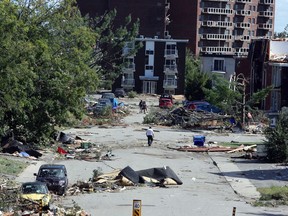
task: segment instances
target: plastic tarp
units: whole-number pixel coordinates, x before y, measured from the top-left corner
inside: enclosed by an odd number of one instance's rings
[[[134,171],[131,167],[127,166],[119,174],[125,177],[134,183],[144,183],[144,177],[149,177],[147,178],[155,179],[160,182],[162,182],[166,179],[169,178],[174,180],[178,185],[182,185],[183,183],[169,166],[162,167],[158,168],[152,168],[138,171]]]
[[[37,158],[42,156],[42,154],[38,152],[39,151],[33,149],[27,145],[24,145],[20,142],[16,140],[15,140],[10,141],[10,142],[3,146],[3,153],[7,153],[12,154],[16,152],[25,152],[29,155]]]

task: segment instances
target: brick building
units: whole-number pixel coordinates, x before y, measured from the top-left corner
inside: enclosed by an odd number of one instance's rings
[[[117,9],[117,17],[115,21],[115,27],[120,26],[124,21],[125,17],[131,14],[132,22],[140,20],[139,36],[134,43],[143,43],[142,48],[133,56],[129,56],[124,59],[126,65],[123,69],[122,76],[117,79],[113,86],[115,88],[121,86],[128,91],[134,90],[140,93],[161,94],[164,92],[174,94],[184,94],[185,64],[186,46],[188,41],[185,38],[180,40],[168,34],[167,27],[169,20],[168,12],[170,9],[170,4],[165,0],[147,0],[143,1],[139,0],[78,0],[78,5],[83,15],[90,14],[91,17],[100,16],[107,11]],[[127,43],[127,47],[122,51],[125,53],[135,44],[131,43]]]
[[[123,21],[124,17],[131,14],[133,20],[140,19],[140,30],[141,40],[145,41],[145,47],[152,41],[156,44],[153,48],[164,47],[161,43],[163,44],[165,39],[169,45],[170,41],[176,44],[177,49],[185,48],[182,43],[188,39],[188,46],[193,53],[201,58],[203,72],[214,73],[224,77],[229,80],[237,73],[249,74],[249,69],[242,59],[247,57],[251,40],[262,38],[272,38],[274,31],[275,0],[169,0],[147,0],[143,1],[137,0],[78,0],[79,7],[83,14],[89,13],[93,16],[98,16],[104,13],[106,10],[117,9],[117,22],[119,26]],[[155,65],[155,69],[152,75],[158,77],[157,83],[156,92],[167,91],[180,93],[185,90],[178,89],[184,87],[184,66],[180,65],[184,62],[185,55],[184,51],[180,51],[176,59],[177,67],[177,73],[174,74],[177,79],[177,85],[173,85],[165,89],[163,79],[167,78],[165,70],[166,61],[165,53],[166,47],[161,54],[162,67]],[[136,55],[135,58],[143,58],[141,67],[136,65],[133,75],[129,75],[132,80],[128,82],[138,91],[146,92],[144,83],[145,82],[137,82],[144,79],[149,73],[146,69],[151,67],[144,62],[147,56],[143,55]],[[156,57],[156,53],[160,54],[159,50],[155,50],[154,63],[158,64],[158,57]],[[134,63],[140,64],[141,60],[134,59]],[[125,82],[125,76],[121,83]],[[242,65],[239,63],[241,58]],[[148,56],[150,60],[152,56]],[[154,90],[148,92],[153,93]],[[134,78],[134,85],[132,81]]]

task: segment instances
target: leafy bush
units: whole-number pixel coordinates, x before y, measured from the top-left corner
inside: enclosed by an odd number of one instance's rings
[[[128,98],[135,98],[137,95],[138,94],[134,91],[130,91],[129,93],[128,91]]]
[[[266,143],[268,147],[267,152],[268,159],[272,162],[287,162],[288,160],[288,142],[287,138],[288,130],[288,109],[287,107],[283,107],[280,113],[279,118],[275,127],[276,128],[267,128],[264,133],[267,140]]]

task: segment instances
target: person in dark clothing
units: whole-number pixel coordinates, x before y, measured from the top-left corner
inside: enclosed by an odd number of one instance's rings
[[[146,130],[146,134],[148,141],[148,146],[151,146],[153,142],[154,134],[154,132],[152,128],[150,126],[149,129]]]
[[[144,113],[144,115],[147,111],[147,105],[145,101],[143,101],[142,104],[142,109]]]
[[[142,111],[142,105],[143,101],[141,100],[140,100],[139,104],[140,114]]]

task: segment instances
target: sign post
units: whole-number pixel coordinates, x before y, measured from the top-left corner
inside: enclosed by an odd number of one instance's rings
[[[232,216],[235,216],[236,214],[236,207],[233,207],[233,209]]]
[[[131,216],[141,216],[141,206],[142,208],[141,200],[133,200],[133,215]]]

